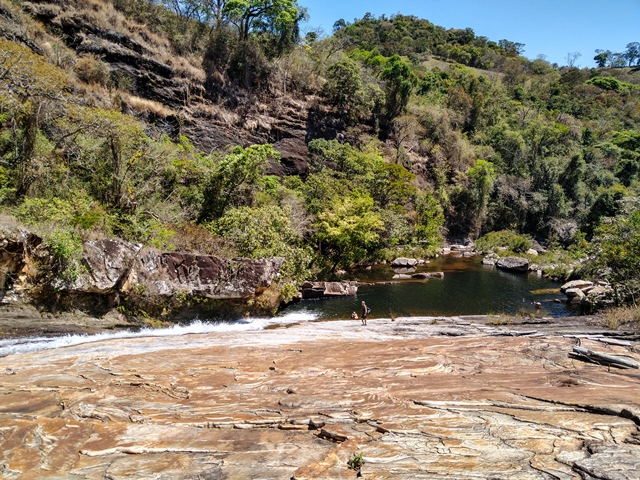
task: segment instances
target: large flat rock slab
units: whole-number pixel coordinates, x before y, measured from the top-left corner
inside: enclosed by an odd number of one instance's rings
[[[66,348],[0,358],[0,461],[2,478],[216,478],[235,479],[264,478],[329,479],[357,478],[347,463],[354,454],[362,453],[365,462],[360,472],[363,478],[474,479],[564,479],[603,478],[638,479],[640,470],[638,370],[610,369],[568,357],[575,339],[541,331],[534,335],[517,325],[492,325],[479,317],[451,319],[421,319],[371,320],[366,327],[350,321],[319,322],[261,331],[110,340]],[[635,345],[608,345],[583,337],[583,346],[640,361]]]

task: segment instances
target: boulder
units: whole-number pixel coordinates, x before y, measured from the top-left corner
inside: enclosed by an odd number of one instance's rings
[[[303,299],[332,297],[347,296],[353,296],[357,294],[357,282],[306,282],[300,287],[300,292]]]
[[[566,294],[566,291],[570,289],[578,289],[583,290],[593,286],[593,282],[589,281],[579,280],[574,280],[564,284],[560,289],[561,292]]]
[[[588,296],[591,297],[595,297],[606,294],[612,291],[611,287],[606,286],[596,285],[597,286],[590,287],[582,291]]]
[[[534,256],[538,256],[538,251],[532,248],[530,249],[528,249],[526,253],[528,255]]]
[[[505,257],[498,260],[495,267],[502,269],[511,271],[526,272],[528,271],[529,262],[526,258],[516,257]]]
[[[563,292],[567,295],[568,299],[568,302],[572,304],[581,303],[586,296],[584,292],[581,289],[577,288],[570,288]]]
[[[536,251],[539,254],[546,253],[546,249],[538,242],[536,240],[532,240],[532,249]]]
[[[417,266],[416,265],[418,264],[418,260],[413,258],[400,257],[395,259],[394,259],[391,264],[392,267],[404,267],[404,268]]]

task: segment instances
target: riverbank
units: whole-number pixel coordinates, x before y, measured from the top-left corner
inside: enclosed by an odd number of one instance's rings
[[[372,319],[366,327],[355,321],[306,322],[267,330],[111,340],[0,358],[0,433],[2,476],[8,478],[51,476],[70,478],[251,478],[340,479],[357,477],[347,462],[361,453],[365,462],[361,470],[362,478],[500,478],[504,479],[601,478],[603,470],[622,479],[635,479],[640,468],[640,404],[637,397],[639,377],[638,370],[620,370],[577,361],[568,356],[577,336],[583,337],[583,346],[640,361],[637,337],[628,336],[629,347],[598,342],[598,335],[624,337],[624,333],[604,329],[597,317],[526,319],[478,316],[474,317]]]

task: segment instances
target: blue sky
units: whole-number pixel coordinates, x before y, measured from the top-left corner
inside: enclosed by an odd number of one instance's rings
[[[578,67],[595,67],[593,57],[597,48],[617,52],[624,51],[629,42],[640,42],[640,0],[385,0],[355,0],[298,0],[299,5],[307,8],[311,18],[303,28],[320,27],[329,35],[335,20],[342,19],[351,22],[369,12],[377,17],[382,14],[391,15],[395,14],[414,15],[446,28],[462,28],[471,27],[477,36],[484,36],[494,41],[504,39],[525,44],[523,55],[531,60],[543,53],[549,62],[565,66],[568,52],[581,52],[581,57],[575,62]]]

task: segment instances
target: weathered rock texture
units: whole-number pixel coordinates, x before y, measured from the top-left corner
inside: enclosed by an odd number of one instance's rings
[[[147,302],[154,302],[160,297],[194,297],[218,300],[239,299],[254,299],[259,296],[273,283],[284,260],[280,258],[254,260],[241,258],[229,259],[184,253],[164,253],[117,239],[109,239],[85,242],[81,261],[86,271],[72,284],[68,285],[60,282],[55,273],[44,275],[33,259],[36,254],[42,257],[40,267],[47,264],[48,254],[39,237],[21,230],[6,233],[0,240],[3,249],[0,258],[0,287],[5,292],[49,291],[53,289],[73,295],[78,294],[111,297],[123,294],[143,294]]]
[[[640,471],[638,371],[610,369],[568,358],[574,339],[560,337],[559,330],[574,334],[597,333],[597,326],[539,324],[536,335],[529,325],[492,325],[479,318],[370,320],[368,327],[345,321],[314,323],[273,330],[108,341],[0,359],[0,474],[4,478],[101,478],[349,479],[357,476],[346,464],[357,451],[364,455],[363,479],[639,479]],[[639,360],[637,349],[612,345],[607,351]],[[595,349],[605,349],[604,344],[584,339],[583,344]]]

